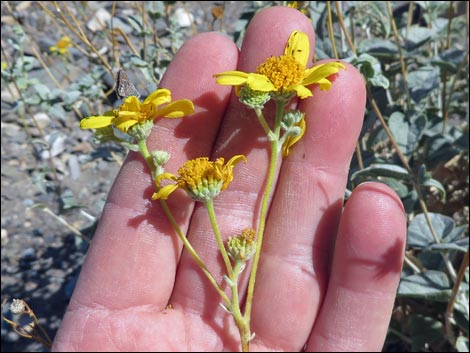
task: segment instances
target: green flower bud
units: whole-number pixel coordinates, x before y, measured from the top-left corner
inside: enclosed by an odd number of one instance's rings
[[[256,250],[255,231],[249,228],[243,230],[241,234],[231,237],[227,241],[227,251],[229,256],[236,262],[245,262],[249,260],[254,254]]]
[[[267,92],[252,90],[248,85],[241,87],[239,98],[240,102],[252,109],[258,108],[262,109],[265,103],[269,101],[271,97],[269,92]]]
[[[146,120],[141,123],[136,124],[131,127],[127,132],[130,136],[134,137],[137,141],[142,141],[147,139],[151,132],[153,127],[153,120]]]

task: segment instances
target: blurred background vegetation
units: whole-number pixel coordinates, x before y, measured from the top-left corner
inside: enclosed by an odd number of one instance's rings
[[[469,303],[468,197],[469,192],[468,121],[469,2],[460,1],[254,1],[250,2],[122,1],[46,1],[1,1],[2,26],[1,87],[2,121],[2,303],[2,351],[44,351],[48,344],[47,335],[53,337],[63,315],[107,193],[127,151],[115,145],[93,146],[92,132],[79,130],[78,122],[83,117],[106,111],[116,103],[114,88],[116,71],[121,66],[144,95],[154,90],[175,53],[185,40],[200,32],[216,30],[228,34],[240,45],[250,19],[262,8],[278,5],[296,7],[311,19],[316,32],[315,60],[333,57],[350,62],[360,70],[367,82],[368,102],[362,131],[351,166],[346,198],[358,183],[371,180],[387,183],[401,196],[408,218],[408,237],[405,263],[384,351],[468,351]],[[14,298],[24,299],[29,305],[21,306]],[[34,340],[19,339],[18,333],[23,336]]]

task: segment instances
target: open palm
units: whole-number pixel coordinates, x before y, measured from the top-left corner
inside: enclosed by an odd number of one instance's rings
[[[283,161],[276,178],[276,187],[271,202],[254,296],[251,329],[256,335],[251,343],[250,350],[312,351],[381,350],[387,329],[402,265],[406,225],[401,201],[391,189],[379,183],[366,183],[355,189],[343,210],[343,199],[350,161],[361,128],[365,104],[365,89],[362,77],[351,65],[336,75],[331,89],[325,92],[313,87],[313,97],[300,101],[298,107],[306,113],[306,134]],[[219,305],[220,297],[182,246],[157,201],[150,201],[155,188],[144,160],[132,152],[122,167],[111,191],[68,309],[54,343],[54,350],[103,351],[231,351],[240,349],[239,336],[232,319]],[[173,173],[188,159],[204,156],[229,158],[237,154],[245,154],[249,162],[235,166],[233,183],[215,199],[215,210],[224,239],[238,233],[241,229],[256,226],[269,160],[269,147],[263,130],[252,112],[242,107],[228,86],[217,86],[212,76],[216,73],[232,70],[254,71],[257,65],[271,55],[280,55],[291,32],[296,29],[307,33],[313,45],[314,35],[311,22],[297,10],[275,6],[258,13],[249,26],[241,51],[225,36],[215,33],[203,33],[186,42],[174,58],[159,87],[171,89],[174,99],[189,98],[195,103],[196,113],[184,119],[163,119],[156,122],[154,130],[148,141],[150,149],[165,149],[172,155],[165,169]],[[183,231],[216,278],[221,281],[224,267],[219,254],[207,214],[202,206],[191,201],[181,190],[171,195],[168,202]],[[240,287],[243,297],[247,282],[245,277]]]

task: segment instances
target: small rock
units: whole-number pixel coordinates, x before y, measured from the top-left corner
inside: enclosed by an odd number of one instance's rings
[[[46,128],[51,122],[51,120],[49,116],[45,113],[38,113],[33,115],[34,118],[39,127],[42,129]]]
[[[65,142],[66,136],[61,133],[55,132],[46,136],[46,140],[50,145],[50,154],[48,149],[46,149],[42,151],[40,155],[43,160],[53,157],[57,156],[63,152],[65,148]]]
[[[5,134],[6,136],[13,137],[17,135],[20,129],[20,128],[17,124],[7,123],[1,122],[1,127],[2,135]],[[3,99],[3,94],[2,97]]]
[[[27,248],[22,251],[20,256],[22,261],[30,261],[34,260],[36,256],[36,252],[33,248],[29,247],[30,248]]]
[[[3,247],[7,245],[9,239],[8,237],[8,233],[7,229],[2,228],[1,231],[1,246]]]
[[[179,8],[175,10],[175,16],[180,27],[184,28],[185,27],[190,27],[191,25],[194,21],[193,15],[192,14],[187,12],[184,8]]]
[[[102,8],[101,8],[97,10],[92,19],[87,23],[87,27],[93,32],[101,31],[106,29],[107,28],[107,24],[111,19],[111,15],[106,9]]]
[[[72,180],[77,180],[80,176],[81,172],[80,170],[80,166],[77,157],[74,155],[70,155],[67,161],[68,167],[69,167],[70,175]]]

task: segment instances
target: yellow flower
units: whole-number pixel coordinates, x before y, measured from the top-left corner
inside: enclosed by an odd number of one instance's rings
[[[309,1],[301,1],[300,2],[296,1],[289,1],[287,5],[287,7],[293,8],[298,10],[304,14],[306,15],[308,12]]]
[[[68,53],[68,49],[71,45],[72,41],[71,40],[68,36],[62,36],[57,42],[55,46],[51,46],[49,49],[52,53],[56,53],[56,52],[60,54],[64,54]]]
[[[265,62],[258,66],[255,73],[247,73],[239,71],[228,71],[213,75],[215,76],[217,84],[238,86],[243,85],[247,85],[254,90],[266,92],[272,92],[279,95],[284,95],[295,94],[303,99],[312,96],[312,91],[305,86],[315,84],[319,84],[321,90],[328,90],[331,86],[331,82],[327,77],[338,72],[341,68],[346,70],[346,66],[340,62],[332,62],[318,65],[309,69],[306,67],[310,50],[308,35],[299,31],[293,31],[290,36],[283,55],[276,57],[270,57]]]
[[[171,92],[167,89],[158,89],[151,94],[141,103],[136,96],[130,96],[124,99],[124,103],[117,109],[107,112],[103,115],[99,116],[93,116],[82,119],[79,126],[83,129],[94,128],[101,128],[113,125],[121,131],[126,132],[133,126],[137,124],[142,124],[160,117],[175,118],[181,118],[194,112],[194,104],[189,100],[185,99],[175,101],[171,103]],[[166,103],[170,103],[162,107],[159,106]]]
[[[183,189],[194,199],[198,201],[207,202],[211,200],[220,193],[220,191],[225,190],[233,179],[233,167],[241,161],[246,162],[246,157],[242,155],[237,155],[233,157],[224,165],[224,158],[219,158],[215,161],[211,161],[206,157],[202,157],[186,161],[178,171],[179,177],[170,173],[163,173],[156,178],[156,185],[159,191],[153,194],[152,199],[167,199],[170,194],[179,188]],[[172,184],[161,187],[161,181],[165,179],[175,181],[177,184]]]

